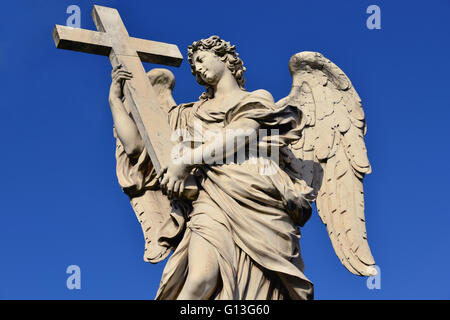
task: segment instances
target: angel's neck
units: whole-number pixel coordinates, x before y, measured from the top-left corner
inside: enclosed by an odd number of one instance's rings
[[[233,75],[229,72],[225,72],[219,82],[213,87],[214,93],[214,98],[220,99],[237,91],[242,91]]]

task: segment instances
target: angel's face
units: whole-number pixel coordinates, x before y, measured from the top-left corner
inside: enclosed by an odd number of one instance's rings
[[[227,68],[224,62],[220,60],[220,58],[212,52],[208,51],[199,50],[193,53],[193,58],[194,68],[196,69],[197,77],[201,78],[205,83],[211,86],[215,85],[219,82]]]

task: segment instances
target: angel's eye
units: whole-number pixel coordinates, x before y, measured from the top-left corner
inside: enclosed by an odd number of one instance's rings
[[[197,62],[202,63],[202,59],[199,57],[197,57],[196,60]]]

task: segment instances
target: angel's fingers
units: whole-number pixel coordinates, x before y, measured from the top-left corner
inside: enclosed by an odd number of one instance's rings
[[[180,180],[179,180],[175,182],[173,189],[173,194],[176,195],[178,194],[181,182]]]
[[[156,179],[160,179],[163,174],[167,172],[168,167],[167,166],[163,166],[165,167],[162,167],[159,173],[157,174]]]
[[[132,73],[124,69],[117,69],[112,71],[112,75],[120,74],[123,73],[130,74]]]
[[[131,77],[126,75],[122,75],[117,78],[121,81],[127,80],[131,80],[133,78]]]
[[[122,77],[126,76],[127,77],[133,77],[132,73],[123,71],[120,71],[116,73],[118,77]]]
[[[179,193],[180,196],[183,194],[185,186],[185,180],[183,180],[180,184],[178,193]]]
[[[174,181],[173,179],[170,179],[169,183],[167,185],[167,190],[169,198],[172,198],[173,193]]]
[[[121,73],[118,74],[116,74],[114,78],[116,80],[126,79],[130,79],[133,77],[127,74]]]
[[[169,180],[168,176],[164,176],[164,177],[160,183],[163,187],[164,186],[169,182]]]
[[[122,76],[119,72],[115,72],[112,77],[112,80],[116,82],[120,81]]]
[[[133,78],[133,76],[129,74],[120,74],[119,77],[125,79],[129,80]]]
[[[112,71],[111,72],[111,76],[113,76],[119,72],[120,70],[121,72],[122,65],[117,65],[119,66],[114,67]]]
[[[132,74],[132,72],[131,72],[126,69],[119,69],[121,70],[116,70],[116,72],[121,73],[125,73]]]

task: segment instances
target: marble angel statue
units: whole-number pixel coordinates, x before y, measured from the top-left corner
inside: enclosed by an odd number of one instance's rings
[[[289,66],[293,79],[292,90],[287,97],[275,103],[270,93],[264,90],[245,91],[244,66],[234,47],[216,35],[193,43],[188,49],[188,60],[197,82],[206,88],[199,101],[177,105],[172,97],[174,75],[166,69],[153,69],[148,74],[162,107],[167,112],[169,125],[175,131],[181,129],[185,133],[178,138],[194,151],[188,158],[173,163],[157,176],[122,94],[123,83],[134,75],[120,66],[113,69],[109,101],[114,121],[114,131],[117,142],[116,155],[118,180],[123,190],[129,197],[145,237],[145,261],[157,263],[169,257],[155,299],[313,299],[313,285],[304,274],[304,266],[299,245],[300,231],[311,215],[311,204],[315,201],[321,218],[327,229],[335,251],[344,266],[352,273],[364,276],[375,275],[374,262],[367,240],[364,213],[363,177],[371,171],[363,138],[366,127],[361,101],[350,81],[338,67],[319,53],[302,51],[290,59]],[[245,135],[246,130],[254,131],[276,129],[275,134],[258,137],[258,148],[280,151],[277,159],[249,152],[239,161],[234,157],[235,153],[248,147],[251,139],[247,136],[228,149],[224,139],[205,139],[204,130],[225,135],[230,131]],[[184,181],[194,178],[199,189],[195,200],[183,199]],[[269,164],[273,170],[270,174],[261,174],[261,167]],[[195,123],[201,123],[200,133]],[[210,150],[225,150],[215,153]]]

